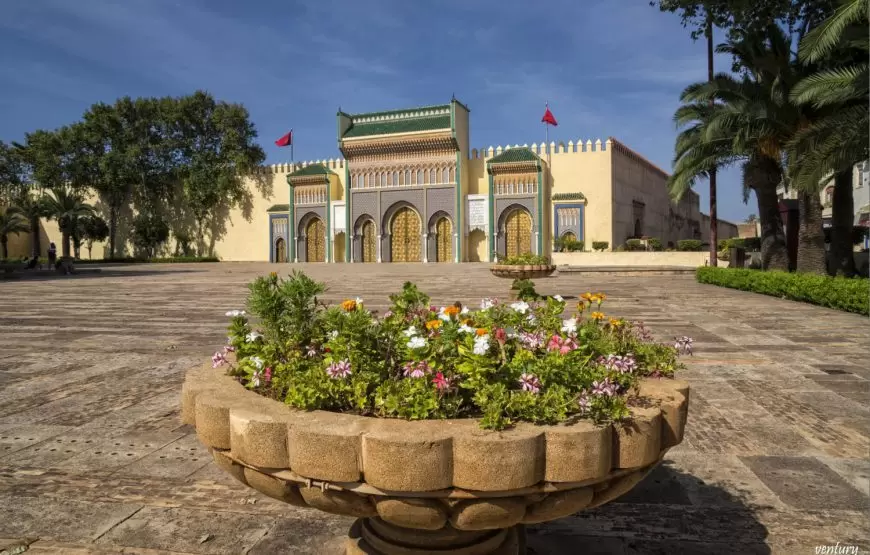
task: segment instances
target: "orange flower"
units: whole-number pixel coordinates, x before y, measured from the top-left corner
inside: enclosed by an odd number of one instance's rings
[[[463,323],[467,326],[472,327],[473,322],[472,321],[471,319],[466,319]]]
[[[429,330],[433,330],[438,328],[442,325],[442,321],[437,319],[433,320],[431,320],[427,322],[426,323],[426,328]]]
[[[456,306],[448,306],[444,308],[444,314],[445,314],[452,317],[458,315],[460,311],[460,308]]]
[[[596,294],[600,299],[602,301],[606,300],[606,296],[604,293],[600,293],[600,292]]]
[[[580,298],[588,302],[591,302],[593,297],[593,294],[589,292],[580,295]]]
[[[622,325],[622,321],[618,319],[614,318],[610,318],[609,321],[610,326],[614,327],[618,327]]]
[[[341,303],[341,308],[347,312],[350,312],[356,309],[357,305],[356,301],[354,300],[346,300]]]
[[[594,311],[590,315],[592,319],[597,320],[601,320],[605,318],[605,317],[604,313],[598,311]]]
[[[478,328],[475,333],[479,336],[483,336],[487,334],[487,330],[483,328]]]
[[[277,278],[277,273],[275,272],[270,272],[270,277],[274,279],[275,278]]]

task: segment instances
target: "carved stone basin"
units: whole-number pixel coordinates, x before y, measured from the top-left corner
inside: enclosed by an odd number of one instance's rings
[[[195,427],[199,440],[211,450],[216,464],[240,481],[266,495],[291,504],[359,518],[351,528],[345,547],[348,554],[403,554],[444,553],[467,554],[519,554],[525,552],[523,525],[558,519],[608,502],[630,490],[660,462],[667,450],[681,442],[688,412],[688,383],[667,379],[644,379],[640,386],[640,400],[632,406],[632,419],[618,423],[598,425],[584,418],[551,427],[525,424],[500,432],[482,430],[475,419],[416,421],[384,419],[320,411],[302,412],[248,390],[221,370],[205,366],[188,371],[182,392],[182,419]]]
[[[498,277],[516,279],[537,279],[550,276],[556,269],[556,265],[510,265],[496,264],[489,267],[492,274]]]

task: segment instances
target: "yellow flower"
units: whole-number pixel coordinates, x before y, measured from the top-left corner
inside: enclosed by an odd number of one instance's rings
[[[605,317],[604,313],[598,311],[594,311],[590,315],[592,319],[597,320],[601,320],[605,318]]]
[[[347,312],[350,312],[356,309],[357,305],[356,301],[354,300],[346,300],[341,303],[341,308]]]
[[[270,277],[274,279],[277,278],[277,273],[275,272],[270,272]]]
[[[456,306],[448,306],[444,308],[444,313],[448,316],[455,316],[459,314],[460,310],[460,308]]]
[[[426,323],[426,328],[429,330],[433,330],[438,328],[442,325],[442,321],[437,319],[433,320],[431,320],[427,322]]]
[[[600,299],[602,301],[606,300],[606,296],[604,293],[600,293],[600,292],[596,294]]]
[[[623,321],[619,319],[614,318],[610,318],[609,321],[610,326],[614,328],[617,328],[623,325]]]
[[[589,292],[580,295],[580,298],[588,302],[591,302],[593,297],[593,294]]]
[[[475,333],[479,336],[483,336],[487,334],[487,330],[483,328],[478,328]]]

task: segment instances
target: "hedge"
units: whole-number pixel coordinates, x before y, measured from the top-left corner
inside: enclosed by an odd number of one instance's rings
[[[629,251],[642,251],[646,250],[643,244],[640,239],[628,239],[625,244],[625,249]]]
[[[747,251],[753,251],[755,252],[760,251],[761,241],[759,237],[752,237],[750,238],[735,238],[723,239],[718,241],[717,250],[720,251],[725,251],[731,248],[743,248]]]
[[[697,268],[696,277],[698,282],[758,293],[817,305],[870,316],[870,280],[863,278],[830,277],[821,275],[745,269],[722,268],[705,266]]]
[[[699,252],[702,251],[703,244],[701,240],[688,239],[686,240],[681,240],[677,241],[677,251],[695,251]]]
[[[585,244],[583,240],[568,239],[562,238],[557,238],[554,242],[554,246],[556,251],[563,252],[568,252],[583,251]]]
[[[212,262],[218,262],[221,260],[216,257],[179,256],[175,257],[151,258],[153,259],[143,258],[126,257],[120,258],[90,259],[75,260],[73,264],[92,264],[115,263],[189,263]]]
[[[609,246],[609,242],[605,241],[593,241],[592,244],[592,248],[596,251],[605,251]]]

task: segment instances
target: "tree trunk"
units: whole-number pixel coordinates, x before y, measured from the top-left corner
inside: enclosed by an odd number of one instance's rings
[[[32,256],[38,258],[41,253],[40,228],[40,218],[37,216],[32,218],[30,222],[31,228],[31,252]]]
[[[66,231],[62,231],[62,255],[65,259],[70,257],[70,234]]]
[[[109,248],[110,258],[114,259],[116,255],[116,246],[117,224],[118,214],[119,210],[116,206],[111,206],[109,213]]]
[[[831,266],[833,275],[842,275],[852,278],[855,274],[855,269],[852,240],[852,230],[854,222],[854,204],[852,182],[852,169],[837,172],[834,177],[834,188],[832,202],[831,258],[832,262]]]
[[[718,263],[717,251],[718,247],[717,195],[717,173],[715,167],[709,173],[710,214],[709,255],[710,266],[716,267]],[[713,32],[713,23],[712,16],[708,14],[706,27],[707,47],[708,75],[708,79],[711,83],[714,79]],[[711,108],[714,104],[714,100],[710,100]]]
[[[87,247],[89,259],[92,259],[92,242],[88,242]]]
[[[7,247],[8,237],[5,235],[0,236],[0,247],[3,247],[0,250],[0,259],[4,259],[8,258],[8,254]]]
[[[799,210],[800,222],[797,261],[797,271],[822,275],[826,273],[826,258],[824,234],[822,223],[822,207],[818,192],[805,193],[801,192],[799,198]]]
[[[761,186],[754,189],[757,198],[761,228],[761,257],[762,269],[788,271],[789,263],[785,237],[774,184],[766,186]]]

